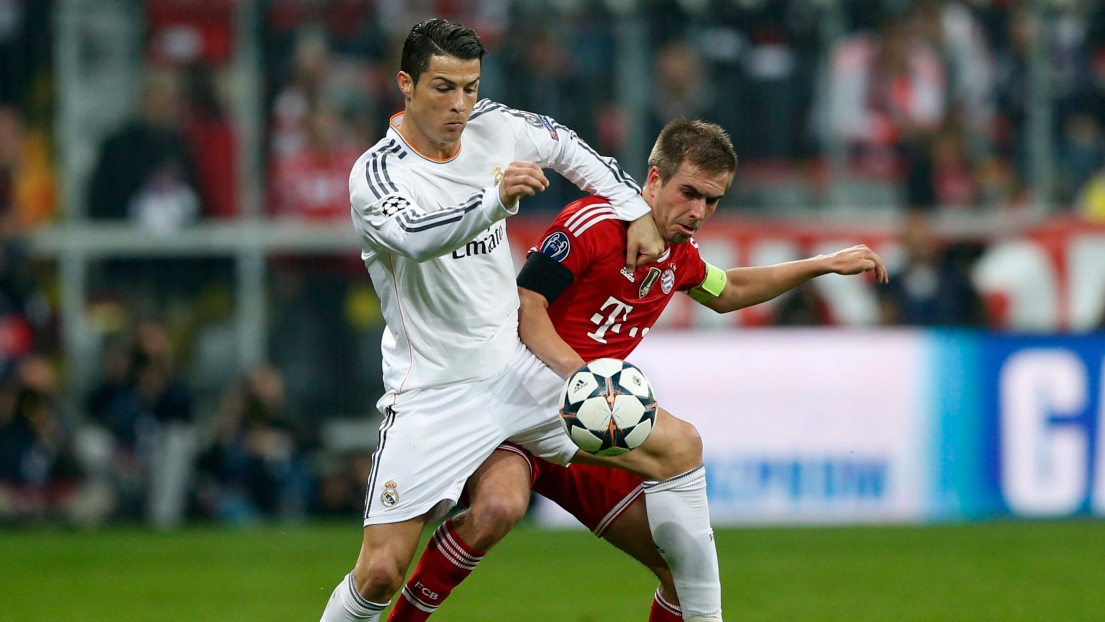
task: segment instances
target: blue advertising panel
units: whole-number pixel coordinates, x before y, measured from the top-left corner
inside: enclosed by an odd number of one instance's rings
[[[941,473],[949,476],[960,504],[958,512],[968,517],[1006,514],[1027,517],[1059,517],[1105,511],[1105,460],[1102,455],[1103,414],[1102,383],[1105,336],[1032,337],[950,333],[933,336],[940,361],[953,361],[958,354],[960,369],[944,368],[940,385],[942,394],[952,396],[957,382],[973,385],[963,389],[958,399],[947,399],[940,413],[944,446],[955,453],[942,452],[935,457]]]

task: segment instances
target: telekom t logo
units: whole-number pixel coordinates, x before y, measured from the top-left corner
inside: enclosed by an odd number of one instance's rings
[[[596,331],[586,334],[590,337],[600,343],[606,344],[605,335],[608,329],[616,333],[620,333],[622,327],[633,307],[610,296],[600,309],[600,312],[593,315],[590,320],[599,327]],[[611,311],[604,317],[602,312],[612,307]]]

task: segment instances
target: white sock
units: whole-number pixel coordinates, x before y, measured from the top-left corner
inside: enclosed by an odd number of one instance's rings
[[[661,482],[644,482],[644,488],[647,513],[652,535],[661,555],[670,567],[684,619],[721,620],[721,589],[717,553],[709,516],[704,465]]]
[[[378,622],[383,611],[390,603],[374,603],[367,600],[359,593],[355,585],[352,571],[339,584],[333,591],[319,622]]]

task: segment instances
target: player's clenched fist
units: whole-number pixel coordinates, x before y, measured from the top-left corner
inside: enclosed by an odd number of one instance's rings
[[[888,283],[888,274],[885,266],[879,256],[865,245],[861,244],[838,251],[827,256],[829,270],[834,273],[844,275],[852,275],[874,270],[877,283]]]
[[[548,187],[549,182],[542,169],[535,162],[517,161],[511,163],[507,168],[499,185],[499,194],[502,205],[508,209],[513,209],[518,201],[524,196],[532,196]]]

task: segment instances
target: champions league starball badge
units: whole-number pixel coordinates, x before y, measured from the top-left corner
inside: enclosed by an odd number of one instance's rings
[[[563,231],[555,231],[546,237],[542,242],[539,250],[543,254],[558,262],[563,262],[570,252],[571,246],[568,236]]]
[[[397,483],[393,481],[389,480],[384,485],[385,490],[381,493],[381,502],[388,507],[394,507],[399,501],[399,494],[397,490]]]

